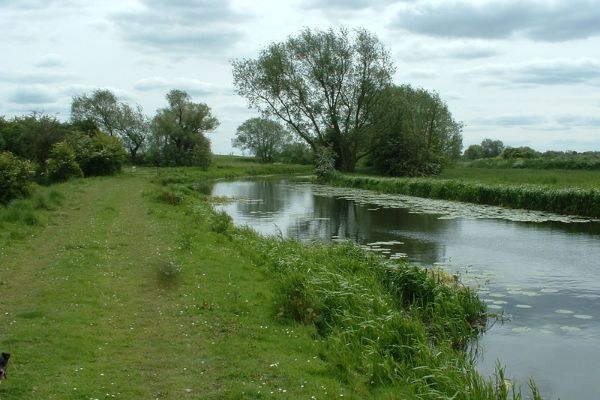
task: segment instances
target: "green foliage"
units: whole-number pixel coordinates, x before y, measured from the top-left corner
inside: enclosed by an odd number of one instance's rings
[[[481,159],[483,156],[483,151],[482,146],[477,144],[473,144],[468,147],[463,153],[464,157],[468,160],[472,160]]]
[[[266,115],[278,117],[294,130],[295,134],[313,148],[332,146],[336,154],[336,168],[352,172],[359,160],[366,156],[372,133],[368,128],[371,121],[372,109],[381,91],[391,83],[394,68],[389,55],[375,36],[363,29],[357,29],[351,34],[345,29],[323,31],[306,28],[297,35],[283,42],[271,44],[261,52],[256,59],[237,60],[233,62],[234,84],[238,94],[246,98],[250,105]]]
[[[52,146],[56,143],[63,141],[69,132],[70,128],[67,124],[63,124],[54,117],[35,113],[26,116],[16,117],[9,121],[0,124],[0,142],[4,143],[0,148],[7,150],[18,156],[31,161],[35,163],[39,166],[43,166],[50,153]]]
[[[284,144],[289,142],[291,136],[278,122],[263,118],[252,118],[247,120],[237,128],[235,136],[232,140],[232,145],[237,148],[248,151],[256,157],[259,161],[264,163],[273,162],[281,152]]]
[[[504,159],[512,159],[510,160],[519,159],[529,159],[537,157],[539,153],[533,149],[527,146],[517,147],[519,148],[508,147],[504,149],[500,156]]]
[[[116,136],[120,137],[129,153],[132,162],[138,161],[138,152],[144,147],[150,129],[148,119],[143,113],[142,108],[138,105],[135,109],[128,104],[119,102],[115,94],[106,89],[98,89],[89,96],[85,94],[73,97],[71,108],[71,116],[73,123],[83,131],[89,134],[101,131],[111,136]]]
[[[503,153],[505,147],[501,140],[484,139],[480,145],[470,145],[465,151],[463,155],[466,159],[470,160],[474,160],[484,158],[493,158],[498,156]]]
[[[315,173],[318,179],[327,179],[335,170],[335,166],[336,154],[334,150],[330,147],[318,147],[315,156]]]
[[[314,160],[313,152],[311,150],[306,144],[299,142],[293,142],[284,144],[277,160],[284,163],[295,164],[313,164]]]
[[[113,175],[120,172],[126,155],[122,142],[119,138],[98,132],[91,136],[78,132],[72,132],[67,139],[67,143],[75,150],[76,160],[85,176],[90,176]]]
[[[468,166],[479,168],[502,168],[508,169],[512,168],[527,169],[586,170],[600,170],[600,152],[586,152],[580,153],[576,152],[550,151],[532,154],[531,151],[526,151],[527,157],[521,158],[508,158],[482,159],[471,161]],[[508,148],[508,155],[515,155],[515,150]]]
[[[76,160],[75,150],[66,142],[61,142],[54,145],[51,151],[50,156],[46,163],[46,177],[51,182],[58,182],[65,181],[71,178],[78,178],[83,177],[83,172]]]
[[[17,157],[9,151],[0,151],[0,204],[5,204],[11,200],[17,198],[25,197],[29,195],[30,191],[30,186],[35,173],[32,166],[31,162],[21,159]]]
[[[107,89],[98,89],[93,92],[91,96],[85,94],[73,97],[71,107],[71,117],[74,122],[78,122],[85,121],[90,123],[98,129],[112,136],[116,135],[117,131],[119,115],[119,105],[116,95]]]
[[[407,85],[391,87],[384,91],[373,118],[373,128],[376,133],[371,147],[370,162],[378,173],[390,176],[416,176],[437,174],[449,161],[459,158],[462,141],[461,131],[462,124],[454,121],[451,114],[446,105],[435,92],[431,93],[423,89],[415,89]]]
[[[153,153],[152,158],[157,165],[178,165],[208,167],[211,162],[210,140],[204,135],[214,130],[219,124],[217,118],[213,116],[209,107],[203,103],[194,103],[191,98],[185,91],[173,90],[166,95],[169,106],[158,110],[152,122],[153,138],[151,153]]]
[[[485,324],[485,305],[474,292],[440,272],[435,273],[405,264],[394,264],[378,256],[366,253],[351,243],[330,246],[320,245],[305,246],[290,240],[269,239],[250,242],[256,263],[265,266],[277,282],[274,312],[278,318],[316,327],[321,346],[320,356],[341,381],[357,387],[368,387],[371,394],[386,388],[403,398],[507,399],[510,395],[502,393],[502,389],[487,381],[478,374],[465,349],[466,344],[481,334]]]
[[[403,178],[382,178],[362,176],[351,176],[339,174],[332,174],[328,183],[344,186],[375,190],[382,192],[404,194],[414,196],[500,206],[516,208],[551,212],[560,214],[586,216],[595,218],[600,217],[600,190],[596,188],[587,189],[574,187],[555,188],[541,185],[531,185],[487,184],[476,182],[468,182],[461,179]]]

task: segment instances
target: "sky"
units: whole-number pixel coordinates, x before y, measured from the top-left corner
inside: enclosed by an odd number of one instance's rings
[[[72,96],[90,94],[97,89],[109,89],[123,102],[141,106],[150,117],[167,104],[165,96],[172,89],[186,90],[195,102],[206,103],[222,124],[209,136],[214,154],[241,153],[230,145],[237,127],[250,118],[259,116],[257,111],[248,108],[247,101],[234,93],[231,60],[254,58],[271,43],[284,41],[304,29],[364,28],[376,35],[390,54],[396,68],[394,83],[411,85],[439,93],[455,119],[464,123],[463,136],[464,148],[488,138],[501,140],[507,146],[530,146],[540,151],[555,150],[600,151],[600,0],[269,0],[0,0],[0,115],[6,118],[38,112],[69,121]]]

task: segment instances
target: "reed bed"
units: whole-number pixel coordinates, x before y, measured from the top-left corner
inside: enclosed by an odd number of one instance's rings
[[[366,176],[347,175],[337,173],[332,175],[328,183],[333,185],[375,190],[380,192],[401,194],[413,196],[473,203],[539,211],[595,218],[600,218],[600,188],[587,188],[567,187],[559,188],[542,185],[521,184],[517,185],[501,184],[488,184],[464,181],[455,179],[415,178],[386,178]]]

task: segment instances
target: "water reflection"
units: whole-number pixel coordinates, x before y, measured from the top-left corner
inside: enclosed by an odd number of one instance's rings
[[[600,310],[597,306],[600,296],[600,222],[579,223],[568,219],[562,221],[528,214],[525,219],[542,220],[546,222],[517,222],[493,217],[520,212],[494,209],[492,213],[470,211],[467,205],[451,205],[429,201],[424,207],[419,207],[419,200],[357,191],[356,195],[333,188],[286,182],[221,182],[213,187],[213,195],[233,197],[238,200],[220,207],[230,214],[238,225],[248,225],[263,234],[279,234],[305,241],[351,240],[392,257],[405,254],[411,262],[426,265],[437,264],[452,272],[461,274],[463,281],[476,287],[490,309],[511,317],[508,322],[493,327],[480,341],[483,350],[479,364],[482,372],[492,374],[497,359],[506,365],[510,376],[525,385],[530,376],[535,378],[546,398],[581,399],[597,399],[598,387],[594,366],[600,358]],[[456,210],[466,209],[464,218]],[[512,220],[519,220],[521,215],[514,215]]]

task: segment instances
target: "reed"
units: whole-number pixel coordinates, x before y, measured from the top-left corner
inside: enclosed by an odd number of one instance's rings
[[[452,179],[418,178],[385,178],[368,176],[350,175],[335,173],[328,182],[333,185],[375,190],[380,192],[401,194],[413,196],[499,206],[595,218],[600,218],[600,189],[571,187],[556,188],[543,185],[534,185],[488,184]]]

